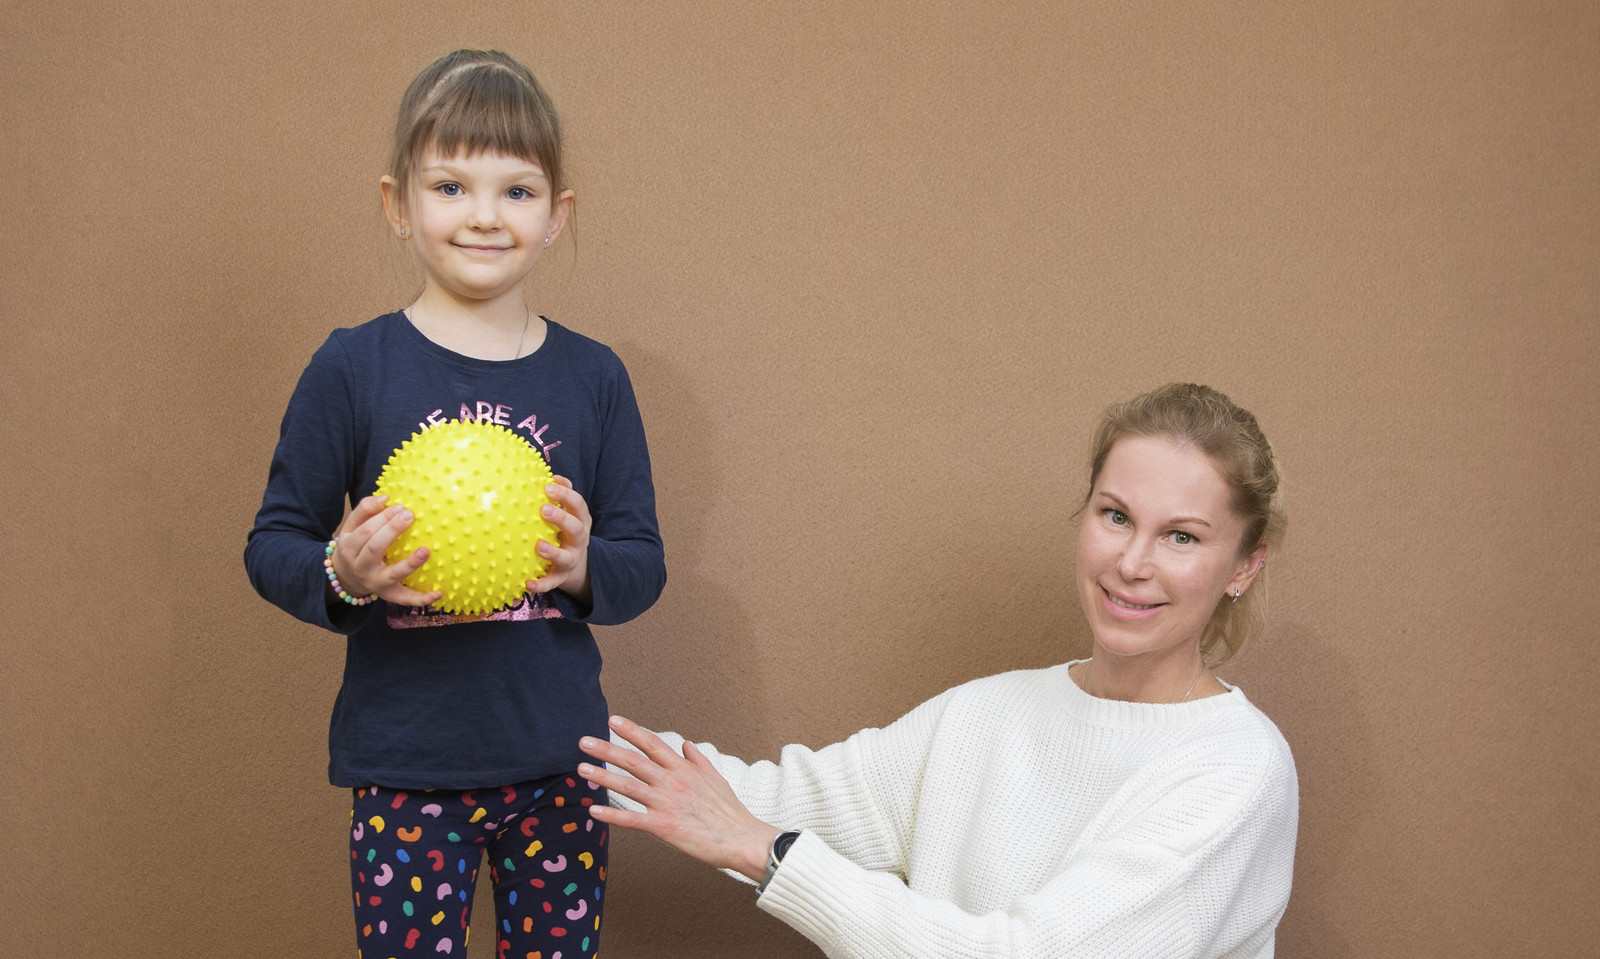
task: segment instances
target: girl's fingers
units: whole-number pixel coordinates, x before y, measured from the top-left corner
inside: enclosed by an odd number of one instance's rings
[[[410,554],[388,568],[393,577],[393,581],[398,582],[407,578],[421,568],[430,556],[429,550],[425,547],[419,547]]]
[[[384,510],[387,504],[387,495],[380,496],[368,496],[359,501],[346,519],[345,527],[352,529],[361,525],[371,518]]]
[[[586,501],[583,496],[573,489],[570,480],[562,476],[556,476],[551,483],[546,485],[546,492],[553,502],[557,503],[576,520],[579,528],[586,529],[593,524]]]
[[[362,547],[362,551],[369,561],[383,566],[385,554],[394,541],[413,522],[414,514],[402,506],[397,505],[386,509],[363,524],[362,531],[368,535]]]
[[[552,503],[541,507],[541,514],[544,519],[558,527],[563,542],[570,542],[572,538],[582,533],[583,527],[581,520],[571,512]]]
[[[393,604],[418,607],[430,606],[442,597],[441,591],[434,591],[427,593],[422,593],[402,584],[397,583],[378,592],[385,601]]]

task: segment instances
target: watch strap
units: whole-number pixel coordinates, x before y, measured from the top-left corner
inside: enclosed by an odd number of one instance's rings
[[[770,846],[766,869],[762,879],[757,888],[758,894],[762,893],[771,881],[789,849],[800,836],[801,830],[787,830],[775,836]]]

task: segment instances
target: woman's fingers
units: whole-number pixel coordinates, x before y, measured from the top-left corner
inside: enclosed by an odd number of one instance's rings
[[[661,763],[644,753],[591,737],[583,737],[580,741],[580,749],[602,763],[626,771],[630,779],[649,784],[661,781],[666,772]],[[671,759],[677,757],[662,744]],[[619,789],[626,794],[633,795],[628,789]]]
[[[716,867],[734,869],[752,879],[759,878],[765,866],[765,852],[778,829],[756,818],[738,799],[729,785],[699,749],[686,742],[681,757],[650,731],[618,716],[610,721],[615,734],[641,752],[591,737],[580,738],[580,750],[615,767],[605,768],[582,762],[577,772],[587,780],[645,808],[641,811],[591,805],[589,815],[604,822],[646,832],[691,856]]]
[[[632,745],[653,765],[664,770],[672,770],[683,763],[683,758],[650,730],[619,715],[611,717],[610,726],[619,736]],[[625,753],[630,751],[618,750]]]

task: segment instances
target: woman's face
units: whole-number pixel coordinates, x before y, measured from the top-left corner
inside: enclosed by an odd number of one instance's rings
[[[1239,551],[1245,523],[1230,507],[1230,489],[1206,453],[1163,437],[1130,436],[1117,441],[1108,455],[1089,499],[1081,529],[1077,560],[1079,598],[1093,631],[1097,653],[1154,660],[1169,655],[1190,656],[1218,602],[1230,597],[1235,586],[1247,590],[1266,547],[1241,557]]]

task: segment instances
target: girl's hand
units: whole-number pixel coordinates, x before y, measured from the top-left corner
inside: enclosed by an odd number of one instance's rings
[[[781,830],[756,818],[740,803],[729,784],[693,744],[685,740],[681,757],[650,731],[617,715],[611,718],[611,728],[640,752],[587,736],[579,740],[580,749],[602,762],[626,771],[630,776],[584,762],[577,767],[582,777],[646,807],[642,813],[600,804],[590,806],[590,815],[601,822],[646,832],[684,853],[717,868],[732,869],[757,882],[763,878],[771,843]]]
[[[426,606],[440,600],[442,592],[420,593],[401,582],[424,564],[430,552],[421,546],[407,557],[392,565],[385,563],[385,553],[398,535],[411,525],[414,515],[400,506],[385,506],[387,496],[368,496],[359,502],[342,523],[337,534],[338,542],[332,555],[333,569],[346,593],[356,596],[376,595],[390,603],[409,606]]]
[[[586,605],[591,599],[587,570],[587,555],[593,521],[584,498],[573,489],[571,481],[558,474],[545,488],[553,503],[542,506],[541,515],[560,530],[560,546],[554,546],[542,540],[537,543],[538,554],[550,561],[550,566],[542,578],[527,581],[527,590],[532,593],[544,593],[559,588]]]

